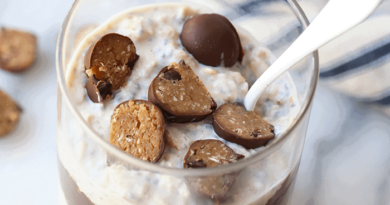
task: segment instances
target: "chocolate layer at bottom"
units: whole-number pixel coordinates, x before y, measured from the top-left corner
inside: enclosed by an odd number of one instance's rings
[[[66,200],[69,205],[94,205],[87,197],[84,193],[80,191],[74,180],[72,178],[69,173],[65,168],[60,160],[58,160],[58,164],[59,174],[61,185]]]
[[[266,205],[279,205],[286,204],[287,199],[288,200],[290,193],[293,189],[293,187],[295,183],[295,179],[297,172],[299,166],[297,166],[294,169],[288,176],[282,184],[280,188],[276,191],[275,195],[271,197],[268,201]]]
[[[58,161],[59,175],[62,189],[65,196],[66,200],[69,205],[94,205],[83,192],[80,191],[77,185],[68,172],[62,164],[62,163],[59,159]],[[286,200],[288,200],[290,194],[287,192],[291,192],[293,188],[297,171],[299,166],[297,166],[294,169],[285,180],[280,187],[276,192],[268,201],[266,205],[280,205],[285,204]],[[251,204],[256,204],[256,202],[255,202]]]

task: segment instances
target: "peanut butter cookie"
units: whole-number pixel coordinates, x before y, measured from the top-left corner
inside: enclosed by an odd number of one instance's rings
[[[14,130],[17,124],[20,119],[20,116],[22,111],[21,109],[7,94],[0,90],[0,137],[10,133]]]
[[[36,52],[37,42],[36,38],[33,34],[21,31],[9,29],[2,28],[0,31],[0,68],[12,72],[21,72],[27,69],[32,65],[35,60],[36,56]]]
[[[148,101],[140,100],[130,100],[117,105],[111,118],[110,131],[110,142],[117,147],[134,156],[143,160],[155,163],[159,160],[163,153],[165,146],[164,138],[165,128],[165,122],[161,110],[156,106]]]

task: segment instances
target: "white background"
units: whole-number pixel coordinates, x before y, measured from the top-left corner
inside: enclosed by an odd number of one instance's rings
[[[6,26],[25,29],[34,32],[38,37],[38,56],[37,61],[31,69],[21,74],[12,74],[0,70],[0,88],[8,93],[20,104],[24,111],[21,120],[16,131],[8,136],[0,138],[0,204],[32,204],[47,205],[58,204],[61,200],[57,170],[56,135],[56,86],[55,63],[55,48],[56,38],[63,20],[72,3],[72,0],[0,0],[0,26]],[[390,204],[390,118],[359,104],[352,102],[347,98],[328,90],[320,85],[316,94],[304,150],[292,201],[292,204],[306,205],[317,204]]]

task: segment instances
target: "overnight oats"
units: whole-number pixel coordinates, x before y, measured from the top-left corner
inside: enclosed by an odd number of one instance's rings
[[[271,51],[259,42],[239,24],[233,23],[225,17],[214,13],[208,8],[183,4],[160,4],[129,9],[115,15],[99,26],[89,32],[72,53],[64,77],[69,96],[75,111],[70,111],[60,103],[58,142],[58,155],[62,188],[69,204],[281,204],[297,172],[308,116],[300,123],[303,128],[281,144],[280,139],[296,123],[303,106],[296,86],[290,74],[286,73],[270,85],[257,104],[254,111],[247,111],[242,104],[248,89],[275,59]],[[86,132],[74,118],[75,112],[86,122],[90,130]],[[256,159],[260,152],[269,152],[268,156]],[[94,133],[100,141],[89,136]]]

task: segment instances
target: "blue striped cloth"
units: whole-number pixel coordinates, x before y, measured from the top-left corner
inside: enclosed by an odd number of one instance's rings
[[[356,27],[319,49],[320,59],[320,75],[321,83],[332,88],[348,95],[355,99],[363,102],[370,103],[380,106],[390,106],[390,13],[390,1],[383,1],[379,8],[365,21]]]
[[[362,23],[319,49],[320,63],[320,83],[326,86],[345,94],[358,101],[371,104],[381,108],[385,112],[390,115],[390,0],[384,0],[374,13],[366,20]],[[242,21],[246,24],[243,27],[251,32],[256,33],[255,38],[273,50],[280,48],[286,49],[283,45],[289,44],[289,39],[294,39],[299,35],[300,25],[295,22],[296,18],[285,14],[284,10],[291,13],[289,6],[284,2],[280,1],[264,0],[256,0],[252,2],[237,3],[237,15],[232,14],[228,14],[231,19],[238,22]],[[327,2],[327,0],[297,0],[310,20],[313,20]],[[257,21],[247,20],[242,17],[235,19],[235,16],[256,15]],[[269,24],[262,27],[261,23],[263,20]],[[267,16],[268,11],[272,11],[272,17]],[[273,27],[268,26],[274,21]]]
[[[366,20],[359,25],[319,49],[320,63],[320,83],[326,86],[345,94],[358,101],[372,105],[390,115],[390,19],[390,0],[384,0],[374,13]],[[318,10],[318,5],[321,5],[320,1],[326,4],[327,0],[317,0],[317,4],[307,4],[307,0],[300,1],[304,6],[304,11]]]

